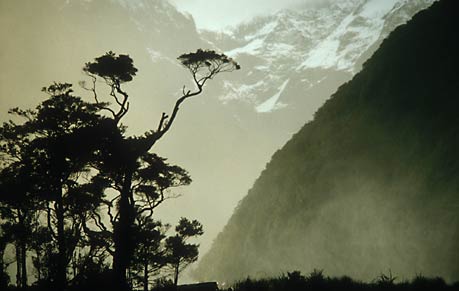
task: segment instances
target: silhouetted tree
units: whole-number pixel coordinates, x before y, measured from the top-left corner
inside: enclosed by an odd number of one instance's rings
[[[0,290],[6,290],[7,287],[9,283],[9,277],[7,273],[6,272],[6,265],[4,261],[5,251],[8,244],[11,240],[10,235],[6,229],[5,231],[4,225],[0,224]]]
[[[12,179],[2,179],[3,184],[1,194],[10,193],[15,198],[7,203],[14,202],[21,206],[18,219],[23,215],[24,201],[31,201],[44,209],[49,232],[57,245],[57,253],[50,255],[49,262],[55,262],[55,269],[50,272],[53,276],[52,280],[58,290],[63,290],[67,283],[67,267],[81,234],[82,223],[77,209],[83,205],[73,203],[72,195],[78,187],[81,175],[85,173],[89,175],[87,166],[95,158],[95,154],[99,149],[100,141],[94,138],[100,136],[94,134],[103,118],[98,114],[100,106],[82,101],[79,97],[73,96],[70,84],[56,83],[42,90],[51,96],[39,105],[35,110],[26,110],[14,109],[10,112],[24,118],[25,122],[21,124],[17,124],[11,121],[4,124],[1,131],[2,135],[2,149],[9,157],[19,159],[19,167],[13,168],[16,164],[11,162],[3,171],[11,173],[17,176]],[[17,183],[5,184],[5,181],[13,181]],[[97,199],[92,201],[97,204],[101,202]],[[22,139],[22,143],[12,142]],[[25,253],[21,259],[25,262]],[[28,200],[26,194],[33,198]],[[47,268],[52,268],[52,264]]]
[[[199,236],[203,234],[203,226],[196,220],[190,221],[187,219],[182,217],[175,229],[177,235],[166,238],[166,248],[168,260],[168,264],[172,267],[174,276],[174,283],[177,287],[179,273],[187,266],[191,263],[195,262],[198,258],[199,251],[198,250],[199,244],[186,243],[188,239],[194,237]]]
[[[39,281],[49,281],[56,290],[64,290],[67,285],[67,273],[70,262],[73,270],[73,283],[89,278],[92,274],[106,270],[108,254],[112,256],[114,273],[118,287],[126,287],[126,268],[142,266],[144,288],[148,289],[149,276],[165,265],[167,261],[164,256],[164,226],[152,220],[154,209],[171,196],[169,189],[189,184],[191,179],[185,170],[177,166],[168,164],[165,159],[149,152],[153,145],[168,132],[178,113],[181,104],[187,99],[200,94],[206,82],[222,72],[228,72],[239,69],[239,65],[227,56],[211,51],[199,50],[195,53],[185,54],[179,57],[180,62],[190,71],[196,88],[191,90],[182,89],[182,96],[178,98],[170,114],[162,113],[157,128],[139,137],[126,136],[124,127],[120,121],[129,110],[129,96],[121,84],[132,80],[137,71],[131,57],[110,52],[85,65],[84,70],[92,79],[91,91],[96,103],[88,103],[73,95],[72,85],[67,83],[55,83],[43,89],[50,97],[32,110],[13,109],[8,112],[22,119],[22,123],[10,121],[0,126],[0,198],[1,222],[3,227],[0,247],[2,255],[7,243],[14,243],[16,250],[18,288],[27,286],[27,251],[33,253],[32,260]],[[98,76],[111,88],[109,94],[114,101],[114,107],[100,101],[95,87]],[[111,227],[105,226],[101,211],[106,208]],[[111,117],[103,117],[98,111],[108,111]],[[107,188],[113,188],[117,194],[107,194]]]
[[[2,167],[0,171],[0,217],[4,222],[4,231],[8,234],[10,241],[15,247],[17,272],[16,273],[16,286],[26,288],[28,279],[27,264],[27,250],[30,240],[30,235],[34,224],[33,215],[37,210],[33,194],[33,167],[27,163],[28,157],[25,156],[24,150],[28,142],[24,135],[20,134],[18,129],[10,123],[0,128],[2,156],[8,158],[3,160]]]
[[[166,237],[165,233],[169,227],[169,225],[164,225],[159,221],[154,221],[150,216],[141,216],[136,219],[136,224],[134,228],[134,240],[136,244],[132,263],[130,268],[132,275],[136,281],[143,286],[144,291],[148,291],[149,289],[150,280],[152,279],[151,275],[157,275],[162,268],[166,266],[167,260],[165,256],[164,244],[164,240]]]
[[[32,263],[35,269],[37,281],[40,282],[44,280],[47,281],[50,277],[49,270],[48,266],[51,264],[50,259],[52,255],[53,251],[52,235],[47,227],[41,225],[37,225],[31,234],[30,243],[30,250],[35,254],[32,257]]]
[[[127,288],[126,281],[126,271],[133,255],[133,246],[130,240],[137,213],[133,196],[133,184],[139,164],[139,160],[145,159],[148,152],[158,140],[162,138],[170,129],[177,115],[182,103],[186,100],[201,93],[206,82],[222,72],[230,72],[240,68],[237,63],[223,54],[219,54],[210,50],[198,50],[194,53],[184,54],[178,58],[184,67],[188,69],[191,74],[196,88],[192,90],[182,89],[182,96],[176,100],[175,104],[170,114],[162,113],[157,128],[149,131],[140,137],[125,137],[120,121],[129,110],[129,95],[122,87],[123,83],[131,81],[137,72],[130,57],[126,55],[119,55],[109,52],[91,62],[87,63],[83,70],[92,78],[92,86],[88,87],[82,82],[83,87],[92,92],[95,100],[99,104],[101,109],[108,111],[112,115],[113,121],[110,130],[114,130],[113,126],[117,127],[119,133],[113,135],[112,147],[107,151],[105,161],[101,164],[99,169],[115,179],[113,180],[119,194],[116,218],[114,225],[114,243],[115,249],[113,260],[114,277],[122,288]],[[100,101],[96,88],[97,77],[101,77],[110,88],[110,95],[115,102],[115,109]],[[164,199],[158,199],[155,204],[161,203]]]

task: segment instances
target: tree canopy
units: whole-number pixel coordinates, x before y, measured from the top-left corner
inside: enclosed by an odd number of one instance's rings
[[[181,105],[186,99],[201,94],[205,83],[220,73],[239,69],[239,65],[227,56],[208,50],[181,55],[178,59],[191,73],[196,88],[188,90],[183,87],[182,96],[177,99],[170,114],[163,113],[156,128],[147,129],[142,136],[128,136],[121,122],[129,110],[130,97],[122,84],[132,81],[138,72],[131,57],[125,54],[118,55],[111,51],[85,64],[83,70],[90,79],[90,83],[80,82],[81,86],[92,94],[93,101],[89,102],[75,95],[71,83],[54,83],[41,89],[49,97],[33,109],[14,108],[9,111],[19,122],[11,120],[0,126],[0,251],[0,284],[5,285],[8,280],[3,277],[5,249],[10,245],[14,248],[17,274],[16,287],[26,288],[28,284],[28,259],[32,262],[38,285],[56,290],[65,290],[69,288],[91,288],[90,284],[105,284],[102,288],[129,290],[139,283],[147,291],[153,278],[157,278],[160,270],[173,265],[175,281],[183,267],[197,259],[199,245],[186,243],[188,238],[203,234],[201,223],[182,218],[173,236],[167,236],[168,225],[154,219],[154,210],[166,200],[178,196],[173,189],[190,184],[192,180],[188,172],[180,166],[171,164],[152,151],[154,145],[170,130]],[[105,102],[96,85],[99,78],[109,87],[108,99],[113,102]]]

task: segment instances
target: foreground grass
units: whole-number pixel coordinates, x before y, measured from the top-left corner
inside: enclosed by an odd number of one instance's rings
[[[227,289],[227,291],[303,291],[315,290],[340,291],[392,290],[415,290],[419,291],[428,290],[436,291],[447,290],[459,290],[459,282],[452,284],[448,284],[441,278],[427,278],[419,275],[410,281],[397,281],[397,278],[392,276],[392,274],[386,275],[382,274],[372,282],[366,283],[354,280],[349,277],[333,278],[324,276],[322,271],[316,270],[306,277],[297,271],[275,278],[253,280],[249,278],[245,280],[235,283],[233,287]]]

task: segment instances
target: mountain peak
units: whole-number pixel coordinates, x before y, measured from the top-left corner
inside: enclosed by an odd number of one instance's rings
[[[387,26],[395,27],[405,22],[410,18],[401,19],[399,18],[397,23],[391,23],[391,15],[403,12],[404,6],[413,1],[407,0],[368,0],[364,1],[355,1],[355,6],[348,5],[344,6],[352,10],[340,21],[338,26],[325,38],[309,51],[303,55],[305,60],[298,66],[298,69],[313,68],[323,68],[327,69],[334,68],[340,70],[354,72],[359,70],[358,62],[362,55],[372,46],[383,39],[388,33],[383,29]],[[422,9],[429,5],[434,1],[417,1],[417,5]]]
[[[278,100],[279,104],[272,106],[273,110],[261,112],[273,112],[293,106],[286,96],[296,84],[300,79],[305,90],[313,89],[319,81],[330,76],[331,70],[349,78],[359,71],[363,63],[376,49],[382,41],[393,29],[409,20],[414,13],[427,7],[435,1],[432,0],[349,0],[345,1],[330,1],[302,6],[296,9],[285,9],[271,15],[257,17],[252,21],[244,23],[232,29],[231,34],[210,34],[210,42],[231,56],[245,60],[245,76],[241,81],[233,80],[231,84],[227,84],[228,91],[222,99],[252,103],[254,112],[260,112],[259,108],[264,108],[263,104],[270,104],[269,100]],[[291,80],[278,98],[274,98],[286,80]],[[317,75],[318,71],[329,72],[321,76]],[[345,81],[342,76],[338,79]]]

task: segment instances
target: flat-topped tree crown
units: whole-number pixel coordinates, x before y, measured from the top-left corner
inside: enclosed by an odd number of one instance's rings
[[[188,53],[180,55],[178,58],[183,65],[187,67],[195,65],[201,66],[204,65],[208,67],[213,65],[228,64],[225,69],[237,70],[241,67],[233,59],[229,57],[224,54],[220,54],[212,50],[205,50],[199,49],[194,53]]]
[[[182,64],[185,67],[190,71],[198,88],[200,89],[208,79],[212,79],[216,74],[223,72],[230,72],[240,69],[240,65],[235,61],[233,59],[222,53],[220,54],[212,50],[206,50],[198,49],[196,52],[183,54],[178,57],[178,59]]]
[[[133,60],[127,55],[121,54],[117,56],[114,52],[110,51],[103,55],[94,59],[94,62],[89,62],[84,65],[83,71],[92,78],[92,88],[88,88],[85,86],[85,82],[80,82],[83,88],[89,91],[92,91],[96,102],[100,108],[109,111],[113,116],[113,118],[117,124],[129,110],[129,104],[128,100],[129,96],[121,87],[121,84],[132,80],[138,70],[134,67]],[[117,110],[108,107],[106,103],[100,102],[96,90],[96,80],[97,76],[103,78],[107,84],[111,87],[110,95],[119,107]]]
[[[102,56],[95,58],[95,61],[86,63],[83,69],[84,71],[94,75],[96,75],[104,79],[118,84],[131,81],[136,74],[138,70],[134,67],[133,60],[127,55],[121,54],[117,56],[116,54],[110,51]]]

